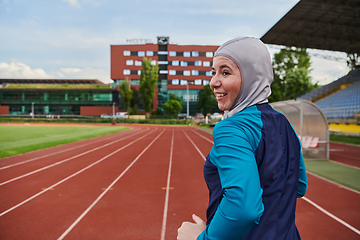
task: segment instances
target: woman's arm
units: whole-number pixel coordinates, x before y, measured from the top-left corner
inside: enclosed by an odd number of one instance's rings
[[[264,209],[262,201],[262,190],[260,186],[260,181],[254,153],[254,149],[257,144],[251,141],[241,129],[232,126],[222,125],[214,134],[214,145],[210,154],[210,160],[218,169],[221,183],[223,190],[223,198],[211,222],[206,228],[204,232],[199,235],[198,239],[239,239],[243,236],[259,221]]]
[[[307,178],[305,165],[302,153],[300,150],[300,157],[299,174],[299,179],[298,192],[297,197],[300,198],[304,196],[306,192],[307,188]]]

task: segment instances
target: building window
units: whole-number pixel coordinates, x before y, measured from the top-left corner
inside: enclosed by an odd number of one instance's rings
[[[203,64],[204,67],[210,67],[210,62],[208,61],[204,61]]]
[[[153,56],[154,54],[154,52],[152,51],[147,51],[146,54],[148,56]]]
[[[168,55],[168,52],[166,51],[158,51],[158,55]]]
[[[184,72],[183,70],[183,75],[186,76],[190,76],[190,70],[185,70]]]
[[[200,79],[196,79],[195,81],[194,79],[194,84],[197,85],[202,85],[202,80]]]
[[[180,85],[187,85],[187,81],[185,80],[181,80],[180,83]]]
[[[124,75],[130,75],[131,71],[128,69],[124,69],[123,72]]]
[[[159,74],[167,74],[169,72],[166,70],[161,70],[160,69]]]
[[[213,52],[206,52],[206,57],[211,58],[213,57]]]
[[[156,64],[156,60],[152,60],[151,63],[151,65],[155,66]]]
[[[130,56],[131,54],[132,53],[128,50],[124,50],[123,53],[124,56]]]
[[[205,80],[203,81],[203,85],[209,85],[209,82],[211,81]]]
[[[133,60],[126,60],[126,65],[133,65]]]
[[[206,71],[206,76],[212,76],[212,71]]]
[[[140,85],[140,80],[131,80],[131,85]]]
[[[199,61],[195,61],[194,64],[196,66],[201,66],[201,63],[203,62]]]
[[[172,65],[175,66],[179,66],[179,61],[178,60],[174,60],[173,62],[172,60]]]
[[[180,65],[184,67],[189,65],[188,64],[188,63],[184,61],[181,61]]]
[[[172,85],[179,85],[179,79],[173,79],[172,81]]]
[[[170,51],[169,54],[169,56],[176,56],[176,52],[174,51]]]
[[[184,52],[183,55],[185,57],[190,57],[190,52]]]
[[[141,75],[141,70],[138,70],[137,73],[139,75]]]
[[[198,57],[199,56],[199,52],[195,51],[193,51],[192,54],[193,57]]]
[[[138,54],[139,57],[144,57],[145,56],[145,52],[143,51],[139,51]]]
[[[176,75],[176,70],[169,70],[169,75]]]
[[[199,75],[199,71],[197,70],[192,70],[192,75],[195,76]]]
[[[140,61],[136,60],[135,62],[135,66],[142,66],[142,61]]]
[[[158,64],[161,65],[168,65],[168,61],[158,61]]]

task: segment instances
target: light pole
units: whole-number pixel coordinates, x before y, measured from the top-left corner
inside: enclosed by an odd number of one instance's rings
[[[186,85],[187,89],[187,120],[189,117],[189,97],[190,99],[189,94],[189,85],[193,85],[193,83],[190,83],[188,80]]]
[[[186,85],[187,87],[187,119],[189,119],[189,85],[188,81]]]
[[[113,102],[112,110],[113,114],[113,119],[115,119],[115,102]]]
[[[32,120],[34,117],[34,102],[32,102]]]

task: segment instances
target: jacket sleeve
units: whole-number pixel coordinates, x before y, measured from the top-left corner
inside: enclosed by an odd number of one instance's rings
[[[299,175],[299,179],[298,192],[297,197],[300,198],[304,196],[306,192],[307,188],[307,178],[305,165],[302,153],[300,150],[300,158]]]
[[[214,145],[210,154],[210,160],[218,169],[221,183],[223,190],[223,197],[215,214],[212,220],[203,233],[200,234],[197,239],[235,239],[237,240],[244,236],[252,227],[258,223],[263,213],[264,207],[262,201],[262,190],[260,186],[260,181],[254,153],[254,146],[243,131],[232,126],[227,126],[223,125],[214,135]]]

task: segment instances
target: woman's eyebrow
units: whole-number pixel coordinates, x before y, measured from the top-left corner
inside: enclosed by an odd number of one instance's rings
[[[227,68],[231,69],[231,67],[227,66],[229,65],[224,64],[220,66],[220,69]]]
[[[221,65],[219,68],[221,69],[226,68],[230,68],[231,69],[228,65],[224,64],[225,65]],[[212,66],[212,70],[215,70],[214,66],[213,68]]]

